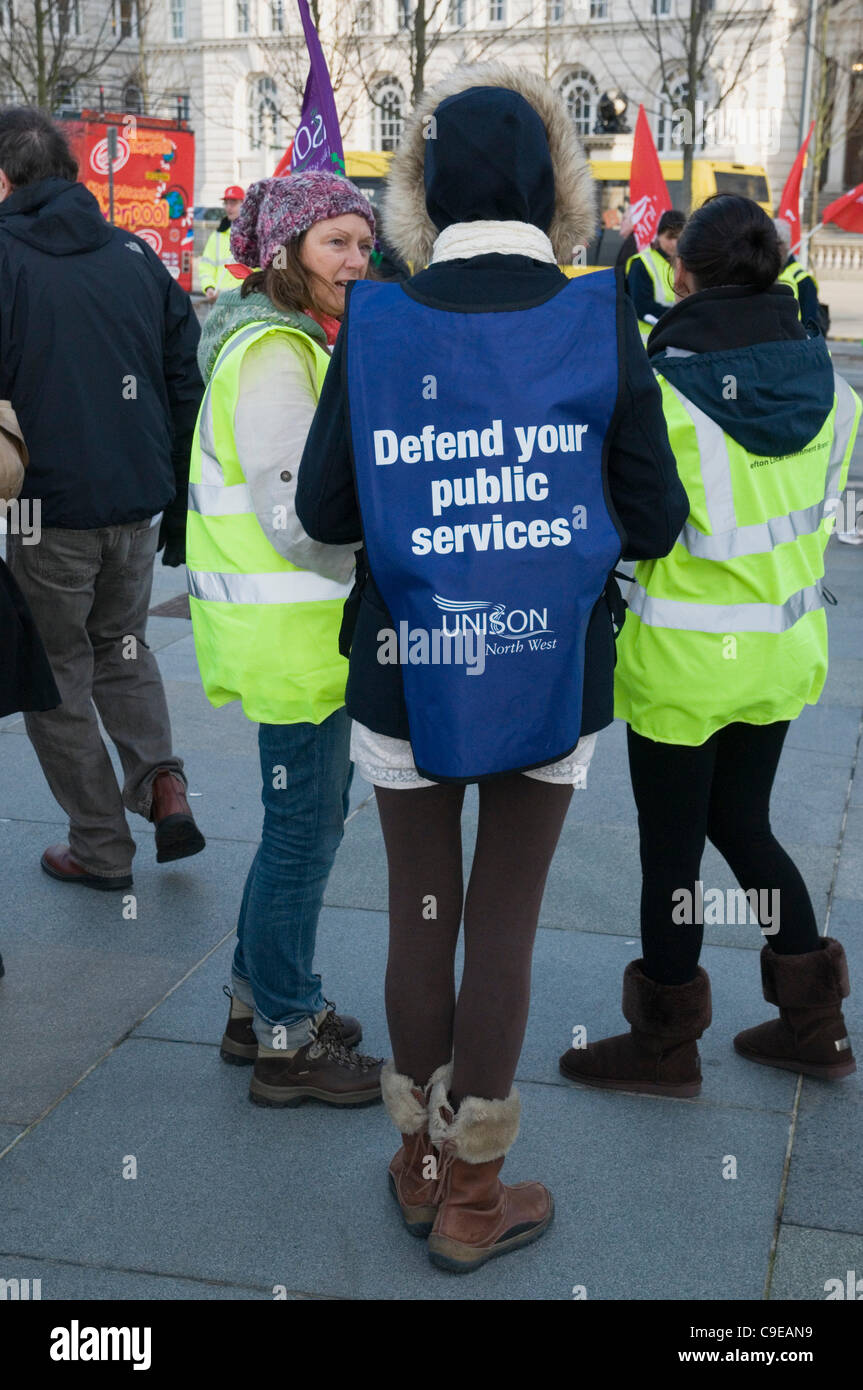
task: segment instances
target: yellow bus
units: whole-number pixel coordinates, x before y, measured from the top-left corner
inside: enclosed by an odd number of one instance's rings
[[[773,209],[769,180],[765,169],[759,166],[696,158],[693,165],[692,188],[692,207],[698,207],[712,194],[726,192],[738,194],[754,199],[772,217]],[[345,155],[347,176],[374,202],[378,199],[392,159],[392,153],[365,151],[347,151]],[[593,158],[590,162],[591,172],[600,190],[600,212],[616,207],[622,208],[628,200],[630,162]],[[673,206],[679,206],[683,173],[683,158],[660,159],[661,169],[667,185]]]

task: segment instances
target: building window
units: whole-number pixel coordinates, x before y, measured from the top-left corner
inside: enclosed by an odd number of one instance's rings
[[[597,100],[597,88],[592,76],[584,70],[578,70],[569,74],[562,83],[560,91],[577,134],[582,138],[591,133],[593,121],[595,117]]]
[[[123,89],[123,112],[139,115],[144,114],[143,99],[143,94],[141,89],[137,82],[128,82]]]
[[[263,76],[253,81],[250,88],[249,111],[249,145],[252,150],[265,149],[275,149],[280,147],[280,118],[277,99],[277,88],[274,79],[268,76]]]
[[[56,22],[58,35],[80,35],[80,20],[78,0],[57,0],[56,9]],[[8,15],[10,27],[13,19],[13,9],[12,0],[8,0]],[[0,23],[2,23],[3,2],[0,0]]]
[[[671,12],[671,0],[651,0],[651,12],[653,16],[669,16]]]
[[[136,0],[113,0],[112,9],[112,32],[116,38],[138,37],[138,9]]]
[[[465,0],[450,0],[449,9],[449,23],[454,27],[464,27],[466,20],[466,7]]]
[[[175,40],[180,40],[185,38],[185,0],[170,0],[171,37]]]
[[[271,0],[271,29],[273,33],[283,33],[285,28],[285,11],[284,0]]]
[[[74,79],[67,79],[61,78],[56,85],[54,95],[54,107],[60,113],[77,110],[77,99]]]
[[[607,0],[590,0],[590,19],[604,19],[608,17],[608,5]]]
[[[546,7],[547,23],[556,23],[561,22],[564,16],[564,5],[563,0],[549,0]]]
[[[190,100],[190,95],[186,93],[176,95],[177,115],[177,119],[183,121],[190,121],[191,117]]]
[[[374,20],[373,5],[372,0],[360,0],[356,8],[357,30],[359,34],[368,34],[372,32]]]
[[[385,152],[390,152],[397,149],[402,137],[405,105],[405,93],[400,83],[395,79],[386,79],[378,85],[373,94],[374,132],[373,148]]]
[[[680,78],[670,86],[670,100],[663,97],[656,126],[656,146],[659,153],[669,153],[677,150],[681,147],[672,139],[676,123],[672,113],[684,107],[688,92],[688,85],[685,78]],[[694,143],[696,148],[703,148],[704,142],[703,123],[699,122],[694,132]]]
[[[236,20],[237,32],[238,35],[248,35],[250,32],[250,0],[237,0]]]
[[[505,0],[490,0],[489,9],[489,23],[503,23],[505,20]]]
[[[0,0],[0,28],[11,28],[14,20],[14,15],[13,0]]]
[[[412,11],[411,0],[398,0],[398,25],[399,29],[411,27],[413,16]]]

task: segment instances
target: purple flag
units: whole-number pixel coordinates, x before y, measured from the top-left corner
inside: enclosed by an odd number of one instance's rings
[[[319,38],[310,14],[307,0],[298,0],[310,61],[310,67],[304,95],[300,124],[292,144],[289,168],[292,174],[308,169],[325,170],[345,175],[343,149],[332,86]],[[284,156],[276,171],[277,175],[287,172]]]

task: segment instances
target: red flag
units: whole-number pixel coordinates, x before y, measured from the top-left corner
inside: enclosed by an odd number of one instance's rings
[[[863,182],[830,204],[821,214],[822,223],[834,223],[844,230],[859,233],[863,232]]]
[[[273,173],[273,177],[282,177],[288,175],[290,171],[291,160],[293,151],[294,142],[292,139],[288,145],[286,151],[280,159]]]
[[[671,200],[661,170],[658,156],[643,105],[639,109],[635,130],[630,179],[630,213],[633,223],[633,229],[639,251],[643,250],[654,238],[661,213],[672,208]]]
[[[796,157],[784,187],[777,216],[788,220],[791,230],[791,254],[796,252],[800,244],[801,232],[799,210],[799,201],[800,187],[807,148],[813,132],[815,122],[813,121]]]

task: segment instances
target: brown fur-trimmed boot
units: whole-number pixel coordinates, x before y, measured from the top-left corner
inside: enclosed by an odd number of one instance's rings
[[[766,944],[760,953],[764,1000],[779,1007],[781,1017],[740,1032],[734,1039],[735,1050],[747,1059],[761,1064],[795,1071],[826,1080],[840,1079],[855,1072],[856,1065],[841,1008],[842,1000],[851,993],[844,949],[836,939],[822,938],[819,949],[802,954],[780,955]]]
[[[491,1259],[538,1240],[552,1222],[554,1209],[551,1193],[537,1181],[505,1186],[499,1176],[506,1155],[518,1133],[520,1106],[518,1092],[513,1088],[506,1100],[464,1097],[456,1112],[448,1098],[446,1084],[435,1084],[429,1101],[429,1125],[431,1138],[439,1154],[438,1207],[428,1245],[431,1263],[449,1272],[464,1273],[477,1269]]]
[[[381,1075],[381,1090],[387,1112],[401,1134],[402,1144],[388,1168],[390,1188],[400,1208],[404,1224],[411,1235],[422,1238],[428,1236],[435,1220],[437,1205],[438,1158],[429,1136],[429,1096],[434,1086],[439,1082],[446,1087],[450,1084],[452,1068],[450,1064],[438,1068],[423,1088],[410,1077],[396,1071],[393,1063],[389,1060],[384,1066]]]
[[[663,985],[649,979],[642,971],[643,960],[630,961],[624,972],[622,1011],[632,1031],[599,1041],[581,1049],[570,1048],[560,1059],[560,1070],[568,1079],[600,1088],[681,1098],[695,1098],[701,1091],[701,1073],[697,1042],[711,1021],[710,979],[700,966],[694,979],[681,985]]]

